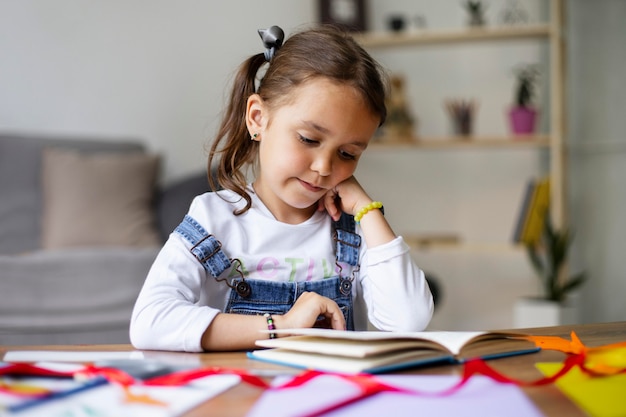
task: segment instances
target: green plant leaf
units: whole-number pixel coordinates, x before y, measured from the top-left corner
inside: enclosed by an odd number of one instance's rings
[[[557,302],[564,302],[568,293],[579,287],[585,282],[586,278],[584,273],[580,273],[571,277],[564,282],[560,280],[560,272],[565,264],[567,258],[567,254],[573,240],[573,235],[568,228],[561,230],[554,228],[548,212],[544,219],[545,224],[542,235],[542,244],[525,244],[528,257],[542,284],[545,299]]]
[[[564,231],[563,233],[555,232],[553,234],[554,239],[552,245],[552,251],[553,263],[555,270],[558,270],[564,262],[566,258],[566,256],[570,241],[568,232]]]
[[[544,274],[545,270],[545,266],[540,256],[536,245],[530,244],[526,244],[526,251],[529,258],[533,267],[541,279]]]
[[[561,291],[566,294],[572,291],[577,288],[585,282],[586,278],[585,273],[580,273],[570,278],[567,282],[562,285],[562,287]]]

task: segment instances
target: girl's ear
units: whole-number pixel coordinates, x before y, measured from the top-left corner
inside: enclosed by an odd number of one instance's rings
[[[267,108],[261,97],[257,94],[253,94],[247,99],[246,116],[246,124],[251,137],[252,137],[256,134],[258,136],[266,126],[267,114]]]

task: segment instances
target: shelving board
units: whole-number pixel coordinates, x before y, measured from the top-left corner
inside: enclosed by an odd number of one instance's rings
[[[503,27],[490,27],[463,29],[435,30],[422,30],[399,32],[378,32],[362,33],[355,36],[355,39],[363,46],[369,48],[410,45],[451,43],[485,41],[504,40],[509,39],[548,38],[551,33],[551,27],[547,24],[530,25]]]
[[[510,243],[471,242],[467,242],[453,235],[413,235],[403,235],[404,240],[412,250],[419,251],[428,251],[432,250],[443,251],[456,251],[486,253],[499,253],[501,252],[514,253],[524,252],[524,246],[520,244]]]
[[[373,149],[382,150],[386,148],[395,149],[399,147],[412,148],[437,149],[464,148],[535,148],[548,148],[550,145],[549,135],[521,135],[519,136],[481,136],[461,137],[457,136],[439,137],[412,138],[400,141],[391,141],[383,139],[372,142],[370,146]]]

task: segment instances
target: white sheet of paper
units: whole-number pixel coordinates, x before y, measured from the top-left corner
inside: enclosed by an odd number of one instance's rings
[[[144,359],[144,354],[139,351],[56,351],[52,350],[48,351],[24,350],[26,351],[9,351],[5,353],[3,360],[6,362],[93,362],[105,360],[124,359]]]

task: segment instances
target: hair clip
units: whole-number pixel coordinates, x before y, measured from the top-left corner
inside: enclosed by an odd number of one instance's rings
[[[259,29],[258,32],[263,42],[266,49],[264,53],[265,60],[269,62],[273,57],[275,53],[282,45],[284,38],[284,31],[280,27],[276,26],[272,26],[267,29]]]

